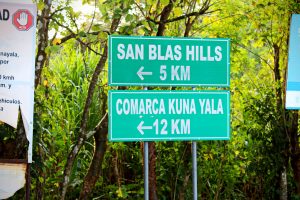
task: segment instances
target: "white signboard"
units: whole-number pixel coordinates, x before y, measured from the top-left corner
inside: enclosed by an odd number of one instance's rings
[[[299,14],[293,14],[292,16],[290,28],[289,48],[288,69],[287,81],[286,90],[286,109],[296,110],[300,110],[300,66],[299,64],[300,58],[300,16]]]
[[[29,143],[28,158],[28,162],[32,162],[32,143],[33,121],[34,88],[35,70],[34,60],[35,56],[36,12],[37,14],[36,5],[31,3],[5,3],[0,0],[0,121],[4,122],[15,128],[17,127],[18,114],[19,108],[21,112],[26,133]]]

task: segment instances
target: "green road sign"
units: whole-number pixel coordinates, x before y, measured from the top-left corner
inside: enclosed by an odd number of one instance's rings
[[[229,91],[130,91],[117,91],[109,91],[109,141],[168,141],[191,140],[228,140],[230,137],[230,108],[229,104],[230,95]]]
[[[230,81],[229,70],[230,72],[230,43],[229,39],[209,39],[158,37],[139,37],[117,36],[109,36],[109,85],[127,85],[160,86],[206,86],[229,87]]]

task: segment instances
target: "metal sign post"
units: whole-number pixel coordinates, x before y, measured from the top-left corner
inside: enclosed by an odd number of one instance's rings
[[[194,140],[192,143],[192,168],[193,184],[193,200],[197,200],[198,193],[197,192],[197,144]]]
[[[197,190],[197,145],[196,141],[193,141],[192,144],[192,173],[193,179],[192,177],[193,185],[193,200],[197,200],[198,193]],[[195,90],[195,88],[192,89]]]
[[[122,91],[109,91],[109,140],[113,142],[124,142],[139,141],[144,142],[144,199],[149,200],[149,168],[148,141],[192,141],[193,200],[197,199],[197,140],[230,140],[230,92],[217,90],[211,91],[144,91],[124,90]],[[230,39],[218,39],[159,37],[142,37],[113,35],[109,37],[109,85],[116,86],[192,86],[230,87]]]
[[[149,153],[148,142],[144,142],[144,200],[149,200]]]
[[[149,147],[148,142],[144,142],[144,200],[149,200]],[[144,90],[148,90],[147,86],[146,88],[145,86]]]

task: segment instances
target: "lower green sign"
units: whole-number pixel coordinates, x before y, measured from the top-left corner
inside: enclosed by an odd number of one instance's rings
[[[109,140],[123,142],[130,141],[168,141],[191,140],[228,140],[230,137],[230,91],[131,91],[118,91],[109,91]]]

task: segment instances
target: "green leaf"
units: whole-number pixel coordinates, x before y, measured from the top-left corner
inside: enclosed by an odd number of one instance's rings
[[[169,0],[162,0],[160,1],[162,6],[166,6],[169,2]]]
[[[119,187],[119,188],[116,192],[118,197],[121,198],[123,198],[123,193],[121,187]]]
[[[142,29],[139,29],[138,32],[139,35],[144,35],[145,33],[146,32]]]
[[[133,20],[133,15],[129,14],[128,15],[127,14],[125,18],[126,22],[129,22]]]
[[[175,9],[174,7],[174,11],[173,9],[175,16],[181,16],[183,12],[182,9],[183,8],[177,7]]]
[[[80,31],[78,34],[78,36],[83,37],[87,36],[85,35],[87,34],[83,31]]]
[[[44,2],[40,2],[36,4],[38,5],[37,6],[38,10],[43,10],[45,6]]]
[[[94,24],[91,29],[93,30],[91,31],[101,31],[102,29],[101,25],[99,24]]]

